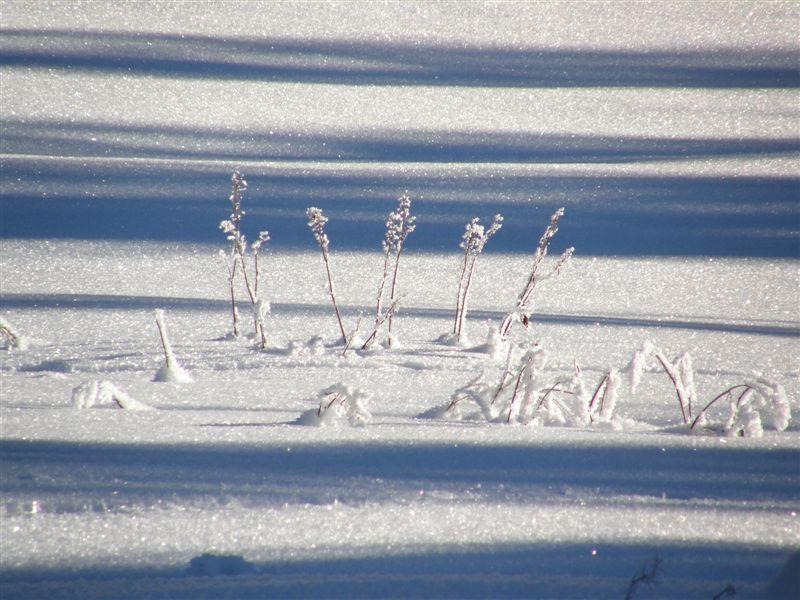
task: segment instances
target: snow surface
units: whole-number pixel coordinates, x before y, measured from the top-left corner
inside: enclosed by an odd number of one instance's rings
[[[739,597],[761,597],[800,546],[800,178],[798,5],[792,2],[504,3],[86,3],[1,1],[0,6],[0,311],[27,347],[0,349],[0,594],[3,598],[496,597],[621,598],[640,569],[657,556],[662,568],[655,584],[638,589],[634,597],[711,598],[732,583]],[[577,363],[591,386],[612,368],[622,369],[647,339],[673,357],[690,352],[700,400],[762,374],[784,385],[795,415],[787,430],[749,439],[686,434],[673,388],[664,373],[646,371],[635,394],[622,385],[614,427],[525,427],[416,417],[448,403],[454,391],[499,363],[469,345],[436,342],[452,331],[464,225],[503,213],[505,222],[478,263],[464,334],[479,347],[512,307],[526,280],[534,247],[554,208],[566,206],[552,256],[573,245],[577,254],[565,271],[536,290],[533,334],[549,356],[544,376],[569,377]],[[318,205],[327,215],[332,275],[346,330],[370,325],[382,266],[380,247],[386,216],[406,190],[418,219],[402,257],[396,346],[343,353],[320,254],[306,226],[305,208]],[[248,178],[243,231],[253,240],[266,227],[272,237],[263,256],[267,350],[245,337],[231,340],[227,278],[217,253],[227,247],[217,224],[229,214],[230,173],[236,167]],[[302,427],[297,418],[320,407],[319,392],[338,384],[368,393],[370,419],[361,426]],[[152,313],[163,309],[173,350],[195,383],[152,381],[165,359]],[[115,397],[100,387],[153,410],[102,410]],[[792,585],[789,566],[778,583],[788,598]],[[725,424],[722,402],[708,419]]]

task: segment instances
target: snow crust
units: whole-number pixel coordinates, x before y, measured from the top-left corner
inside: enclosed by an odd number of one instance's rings
[[[799,544],[800,246],[796,2],[538,3],[269,3],[71,3],[0,1],[0,6],[0,318],[26,344],[0,350],[0,596],[12,598],[509,597],[620,598],[640,568],[657,557],[665,570],[657,586],[643,590],[661,597],[715,597],[730,583],[741,597],[763,597],[768,587],[786,591]],[[535,244],[550,213],[566,207],[552,255],[577,247],[569,269],[536,288],[532,329],[514,343],[537,341],[549,357],[536,376],[569,384],[571,416],[552,409],[540,426],[452,418],[440,409],[482,372],[503,369],[509,345],[496,332],[525,282]],[[418,218],[402,258],[400,307],[392,331],[403,344],[342,352],[323,267],[303,217],[309,205],[325,210],[331,267],[346,332],[374,314],[386,217],[407,190]],[[229,213],[230,176],[235,168],[247,176],[247,236],[269,229],[257,315],[264,319],[268,347],[262,351],[243,317],[243,335],[231,337],[227,276],[217,254],[227,246],[216,225]],[[647,339],[674,361],[686,394],[707,401],[731,385],[751,381],[771,405],[747,404],[734,414],[722,400],[709,411],[706,435],[688,435],[669,377],[639,360],[632,393],[623,368]],[[464,223],[501,212],[506,221],[480,258],[460,345],[441,335],[452,327]],[[611,390],[604,414],[590,413],[586,400],[606,373]],[[172,344],[163,349],[152,322],[157,308],[166,311]],[[194,385],[160,383],[190,371]],[[331,391],[357,401],[331,404]]]

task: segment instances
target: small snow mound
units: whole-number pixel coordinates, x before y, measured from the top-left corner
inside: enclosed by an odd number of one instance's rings
[[[193,383],[194,380],[189,373],[176,363],[171,364],[173,365],[164,364],[158,369],[153,378],[153,382]]]
[[[291,341],[284,352],[287,356],[298,357],[314,357],[323,356],[326,352],[326,348],[324,338],[320,336],[315,336],[304,342]]]
[[[295,423],[299,425],[318,427],[336,427],[347,426],[358,427],[366,425],[373,418],[367,409],[371,396],[367,393],[340,383],[338,383],[319,392],[317,397],[319,402],[318,407],[302,413]]]
[[[246,575],[253,574],[256,570],[254,565],[239,555],[215,555],[207,553],[191,559],[186,571],[189,576],[205,577]]]
[[[72,403],[74,408],[82,409],[87,408],[118,408],[128,410],[153,410],[150,406],[133,398],[108,381],[92,381],[83,383],[72,390]]]
[[[446,333],[436,338],[435,343],[450,347],[465,348],[473,346],[473,344],[463,333],[460,337],[456,334],[450,333]]]
[[[508,351],[508,341],[503,339],[499,331],[496,327],[489,325],[487,333],[487,339],[485,343],[471,347],[470,350],[474,352],[487,354],[495,361],[504,359]]]
[[[189,373],[182,368],[174,354],[168,337],[163,310],[158,309],[154,311],[155,318],[165,357],[165,361],[161,368],[156,372],[153,381],[158,382],[191,383],[193,380]]]

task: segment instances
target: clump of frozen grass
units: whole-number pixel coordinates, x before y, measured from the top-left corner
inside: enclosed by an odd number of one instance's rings
[[[241,230],[241,222],[245,213],[242,207],[244,193],[247,189],[247,182],[239,171],[235,171],[231,177],[232,189],[229,199],[233,208],[229,219],[221,221],[219,226],[231,245],[228,254],[222,253],[226,266],[231,304],[233,335],[238,338],[239,332],[238,325],[239,315],[236,302],[235,283],[238,272],[242,273],[245,289],[250,300],[253,314],[255,332],[259,339],[261,348],[266,348],[265,319],[270,310],[270,304],[261,297],[259,255],[262,248],[270,239],[269,231],[261,231],[257,240],[249,245],[249,252],[253,259],[252,276],[247,265],[248,247],[246,239]]]
[[[551,220],[541,237],[534,255],[530,273],[525,287],[517,299],[516,306],[504,319],[499,330],[502,338],[507,339],[512,325],[517,322],[521,323],[527,327],[534,309],[533,302],[533,294],[538,284],[553,276],[558,275],[568,262],[574,253],[574,248],[571,247],[564,251],[551,271],[543,274],[541,271],[544,260],[548,254],[550,242],[558,231],[558,222],[564,214],[564,208],[560,208],[551,216]]]
[[[183,369],[175,356],[168,338],[163,310],[158,310],[154,311],[156,322],[165,359],[164,363],[155,374],[153,381],[160,382],[191,383],[193,379],[189,373]]]
[[[574,375],[553,381],[544,378],[544,374],[548,359],[547,353],[535,343],[522,347],[509,343],[505,363],[495,385],[489,383],[492,376],[488,369],[465,385],[454,392],[448,405],[425,412],[419,417],[458,420],[478,420],[493,423],[512,423],[536,426],[556,425],[574,427],[585,427],[603,423],[619,428],[620,421],[614,416],[621,380],[618,372],[614,369],[609,370],[591,392],[584,379],[583,371],[576,365]]]
[[[4,318],[0,316],[0,337],[4,340],[6,349],[11,350],[26,350],[29,346],[29,340],[23,336]]]
[[[330,268],[329,253],[329,239],[324,229],[328,219],[323,213],[321,209],[314,207],[309,207],[306,212],[308,220],[308,225],[311,230],[315,240],[319,246],[321,251],[326,272],[327,280],[327,288],[335,313],[340,331],[343,344],[348,347],[347,336],[342,321],[336,300],[334,286]]]
[[[791,419],[791,408],[783,386],[772,379],[761,377],[732,386],[717,395],[695,415],[693,405],[697,396],[695,386],[694,371],[691,357],[687,352],[670,361],[662,350],[647,342],[643,347],[635,352],[627,368],[630,380],[631,393],[635,393],[643,374],[649,367],[649,362],[654,359],[670,380],[677,398],[683,423],[692,431],[719,431],[730,436],[759,437],[763,435],[764,420],[778,432],[787,428]],[[708,423],[708,411],[718,403],[728,401],[729,415],[724,425]]]
[[[116,408],[130,410],[153,410],[150,406],[134,399],[109,381],[87,381],[72,389],[72,404],[74,408],[82,409],[89,408]]]
[[[720,427],[707,424],[707,413],[718,401],[728,400],[729,416],[721,430],[726,436],[759,437],[763,435],[765,422],[777,431],[784,431],[788,426],[791,419],[791,408],[783,386],[774,380],[761,377],[755,380],[732,386],[715,397],[701,410],[691,424],[691,430],[719,430]]]
[[[635,352],[627,368],[631,392],[635,393],[643,374],[652,360],[656,361],[670,379],[674,388],[679,406],[683,423],[688,424],[692,418],[693,404],[696,394],[692,361],[690,354],[684,353],[673,360],[668,359],[664,352],[648,341],[640,349]]]
[[[503,215],[496,214],[491,226],[487,229],[480,223],[478,218],[473,218],[470,223],[466,225],[460,246],[464,252],[458,286],[455,313],[452,334],[457,343],[462,341],[464,321],[466,317],[468,299],[476,269],[477,261],[487,243],[502,226],[503,222]]]
[[[368,405],[371,397],[368,393],[341,383],[337,383],[319,392],[317,396],[318,406],[303,413],[295,423],[302,425],[319,427],[330,426],[340,426],[347,425],[357,427],[366,425],[372,418],[368,410]]]
[[[394,316],[398,306],[398,280],[400,260],[406,239],[415,229],[416,217],[411,215],[411,197],[406,193],[399,198],[397,208],[389,214],[386,223],[386,231],[382,246],[384,258],[382,274],[379,284],[377,293],[375,321],[373,331],[363,344],[361,349],[367,349],[376,340],[380,327],[387,322],[387,345],[390,349],[396,342],[392,332]],[[384,295],[390,272],[392,273],[390,289],[388,295],[389,308],[383,311]]]

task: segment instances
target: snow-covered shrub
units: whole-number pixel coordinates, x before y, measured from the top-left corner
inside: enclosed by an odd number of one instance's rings
[[[223,255],[228,277],[234,336],[239,336],[238,323],[239,313],[236,305],[235,282],[237,274],[241,270],[246,291],[251,303],[255,330],[262,348],[266,348],[266,341],[264,321],[270,310],[270,304],[261,298],[259,254],[262,248],[270,239],[269,231],[261,231],[257,240],[250,244],[249,248],[253,261],[253,272],[251,276],[247,265],[248,245],[245,237],[241,231],[241,222],[245,212],[242,208],[242,200],[248,184],[240,172],[235,171],[231,177],[232,189],[229,199],[233,208],[229,219],[221,221],[219,226],[231,244],[229,253]]]
[[[152,410],[152,407],[132,398],[109,381],[89,381],[81,384],[72,390],[72,404],[74,408],[115,408],[131,410]]]
[[[375,324],[371,334],[362,345],[362,349],[367,349],[376,339],[380,328],[384,323],[388,323],[387,346],[391,348],[395,341],[392,334],[393,318],[398,306],[398,277],[400,260],[406,239],[415,229],[416,217],[411,215],[411,199],[406,192],[399,198],[397,208],[389,214],[386,223],[386,231],[382,246],[384,258],[382,274],[379,284],[377,294]],[[390,272],[392,272],[391,283],[389,294],[389,307],[383,312],[384,295]]]
[[[318,406],[305,412],[298,418],[297,423],[301,425],[322,427],[323,426],[363,426],[371,420],[371,415],[368,410],[368,405],[371,397],[368,393],[341,383],[337,383],[319,392],[317,396]]]
[[[309,207],[306,212],[308,220],[308,225],[321,251],[326,272],[327,280],[327,288],[336,316],[342,339],[342,344],[348,345],[348,341],[335,297],[335,292],[330,268],[329,255],[329,240],[327,235],[324,230],[325,225],[328,221],[328,218],[324,216],[321,209],[314,207]]]
[[[773,380],[766,378],[757,378],[756,380],[733,386],[719,394],[706,405],[692,422],[691,427],[692,431],[705,430],[721,430],[726,436],[762,437],[765,423],[777,431],[782,431],[787,428],[791,419],[791,408],[783,386]],[[718,401],[728,399],[729,414],[727,422],[721,427],[708,424],[708,412]]]
[[[168,338],[163,310],[158,309],[154,312],[165,359],[164,363],[156,373],[153,380],[157,382],[164,382],[187,383],[193,382],[193,379],[189,373],[182,368],[175,356]]]
[[[4,318],[0,316],[0,336],[5,342],[5,348],[10,350],[14,349],[19,350],[26,350],[29,344],[28,340],[17,332],[15,328]]]
[[[548,253],[550,243],[558,230],[558,222],[564,213],[564,208],[560,208],[552,215],[550,224],[546,228],[540,239],[534,255],[532,266],[526,285],[517,300],[515,307],[504,319],[499,330],[502,338],[507,339],[510,329],[515,322],[520,322],[527,327],[534,309],[533,302],[533,293],[538,284],[555,275],[559,274],[574,252],[574,248],[571,247],[564,251],[554,267],[550,272],[543,274],[539,272]]]
[[[498,213],[494,218],[492,225],[487,229],[480,223],[478,218],[473,218],[470,223],[466,225],[460,246],[464,251],[457,293],[455,315],[452,334],[457,342],[462,340],[463,326],[467,312],[467,304],[478,258],[487,243],[502,226],[504,217]]]

